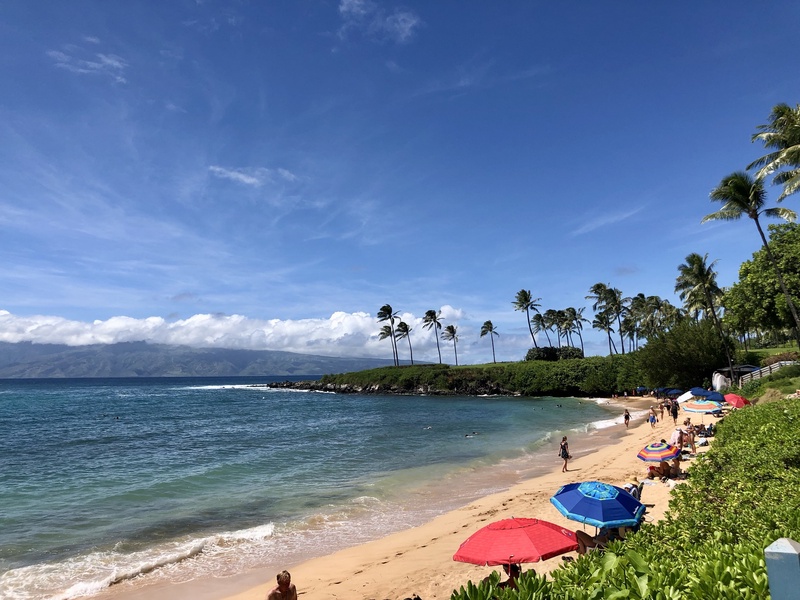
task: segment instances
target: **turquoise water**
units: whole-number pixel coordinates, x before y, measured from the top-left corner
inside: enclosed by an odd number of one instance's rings
[[[605,426],[619,419],[609,406],[586,400],[552,399],[347,395],[273,390],[263,386],[270,378],[231,378],[227,379],[137,379],[2,381],[0,390],[0,597],[9,599],[70,598],[91,595],[115,583],[134,579],[181,581],[208,575],[230,575],[266,565],[291,564],[415,525],[478,496],[509,486],[533,468],[553,466],[551,439],[567,432]]]

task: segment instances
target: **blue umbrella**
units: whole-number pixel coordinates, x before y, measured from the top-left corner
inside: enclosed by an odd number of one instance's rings
[[[703,397],[707,397],[710,393],[709,391],[703,388],[699,387],[693,387],[690,391],[693,396]]]
[[[724,396],[720,392],[714,391],[709,391],[706,396],[706,400],[711,401],[718,402],[722,403],[725,402]]]
[[[597,481],[565,484],[549,500],[559,511],[563,515],[569,519],[603,528],[626,527],[636,527],[641,521],[646,507],[629,493],[621,488]]]

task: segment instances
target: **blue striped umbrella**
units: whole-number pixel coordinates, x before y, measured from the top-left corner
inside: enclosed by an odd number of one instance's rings
[[[603,528],[626,527],[635,527],[641,522],[646,507],[624,489],[598,481],[565,484],[549,500],[559,511],[563,515],[569,519]]]

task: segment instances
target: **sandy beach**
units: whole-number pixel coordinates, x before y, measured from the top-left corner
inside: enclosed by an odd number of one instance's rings
[[[452,561],[452,557],[460,545],[470,534],[490,522],[509,517],[533,517],[557,523],[574,530],[584,527],[561,516],[549,501],[550,496],[563,484],[575,481],[596,480],[621,485],[635,478],[642,479],[648,465],[635,456],[644,445],[662,438],[668,439],[675,427],[672,418],[666,415],[653,429],[642,417],[634,419],[627,430],[624,425],[614,426],[613,431],[620,441],[588,454],[578,455],[580,438],[576,437],[571,447],[574,457],[567,473],[561,473],[561,461],[554,460],[553,471],[523,482],[506,491],[481,498],[465,506],[442,515],[427,523],[371,542],[298,564],[286,564],[300,597],[309,600],[349,599],[402,600],[416,593],[424,600],[449,598],[452,592],[470,580],[478,581],[494,569]],[[141,598],[182,598],[228,600],[262,600],[275,584],[275,573],[260,572],[233,579],[220,579],[124,592],[109,590],[107,595],[123,600],[137,600]],[[668,507],[672,482],[649,481],[643,488],[642,501],[647,505],[646,522],[661,519]],[[547,561],[523,565],[523,569],[533,568],[539,573],[548,573],[564,564],[559,556]],[[631,412],[645,410],[655,401],[651,398],[625,400]],[[594,527],[588,526],[587,531],[594,534]]]

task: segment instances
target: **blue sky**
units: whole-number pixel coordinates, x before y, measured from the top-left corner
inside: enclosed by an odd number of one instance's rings
[[[457,324],[459,363],[491,361],[490,341],[479,337],[480,324],[491,319],[498,331],[497,360],[520,360],[531,344],[524,316],[511,307],[517,290],[530,289],[546,308],[585,307],[590,318],[589,286],[603,281],[631,296],[641,292],[679,302],[673,292],[677,266],[693,251],[717,261],[719,284],[729,285],[760,242],[751,222],[699,225],[702,217],[715,209],[707,195],[722,178],[766,152],[749,139],[776,103],[800,103],[800,62],[796,31],[800,5],[790,1],[705,3],[581,2],[401,2],[372,0],[104,2],[11,0],[0,5],[0,230],[2,234],[0,340],[85,344],[135,340],[353,356],[390,357],[388,341],[377,339],[376,311],[387,302],[410,324],[416,360],[437,360],[435,340],[418,322],[428,309],[442,310],[443,324]],[[586,331],[587,354],[606,353],[604,334]],[[443,359],[452,363],[452,345],[443,344]]]

